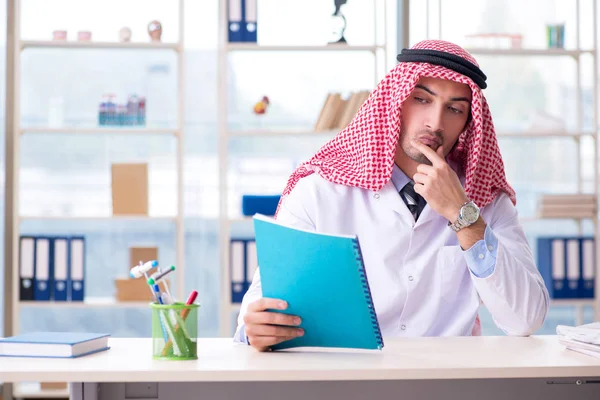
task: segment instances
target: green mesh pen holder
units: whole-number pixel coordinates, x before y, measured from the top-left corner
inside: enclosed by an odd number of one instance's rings
[[[151,303],[152,315],[152,337],[153,359],[170,360],[193,360],[197,359],[197,341],[198,309],[199,305],[196,304],[188,305],[181,303],[166,305]]]

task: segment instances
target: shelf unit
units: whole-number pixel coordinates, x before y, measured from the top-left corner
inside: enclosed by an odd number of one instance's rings
[[[19,301],[19,308],[25,308],[118,308],[141,308],[148,307],[149,303],[148,301],[118,301],[114,298],[110,297],[86,297],[83,302],[61,301],[47,301],[43,302],[39,301]]]
[[[249,51],[256,52],[260,51],[283,52],[293,51],[314,52],[325,52],[334,51],[349,52],[366,51],[375,53],[379,50],[385,50],[385,46],[381,45],[366,46],[334,44],[310,46],[292,46],[270,45],[261,45],[253,43],[227,43],[226,47],[228,51]]]
[[[231,302],[231,278],[229,270],[229,246],[231,225],[237,223],[251,223],[251,218],[247,217],[231,218],[228,207],[228,165],[229,157],[228,150],[229,142],[233,138],[259,136],[265,139],[284,136],[288,137],[292,136],[298,139],[312,137],[333,138],[339,130],[315,131],[302,127],[286,130],[268,129],[258,129],[242,131],[229,129],[228,122],[228,99],[227,95],[228,81],[227,71],[229,55],[234,52],[254,52],[258,58],[260,52],[301,52],[318,53],[341,52],[365,52],[374,57],[374,77],[373,88],[382,77],[379,72],[381,67],[381,60],[377,57],[382,56],[384,69],[387,73],[387,42],[385,37],[381,38],[377,31],[378,18],[382,18],[385,33],[387,32],[386,23],[387,15],[386,2],[377,0],[373,2],[375,21],[375,44],[363,46],[336,44],[287,46],[283,45],[262,45],[254,43],[228,43],[227,32],[227,0],[219,0],[219,65],[218,97],[219,165],[219,254],[221,273],[220,322],[220,336],[231,337],[235,327],[231,326],[233,314],[239,312],[240,304]],[[382,12],[377,11],[377,6],[382,6]]]
[[[81,302],[54,302],[20,301],[19,296],[19,248],[20,222],[27,220],[161,220],[173,222],[176,226],[175,232],[177,276],[173,292],[180,299],[185,298],[184,285],[185,268],[184,263],[183,186],[184,126],[183,122],[184,60],[184,0],[178,0],[178,43],[104,42],[32,41],[20,39],[21,25],[21,2],[17,0],[8,3],[7,75],[6,146],[5,150],[6,170],[5,235],[5,292],[4,296],[5,316],[4,332],[6,336],[17,335],[20,329],[19,315],[24,308],[42,307],[47,308],[148,308],[148,302],[119,302],[112,298],[99,298],[87,297]],[[57,134],[80,135],[171,135],[176,139],[177,211],[175,216],[160,217],[134,215],[128,216],[24,216],[19,214],[19,204],[20,140],[23,135]],[[102,51],[112,49],[154,51],[174,51],[177,55],[177,124],[176,128],[132,127],[109,126],[103,127],[51,127],[39,126],[31,127],[21,126],[19,105],[20,103],[21,53],[29,49],[50,49]],[[15,385],[5,384],[4,393],[5,400],[16,398],[68,398],[68,390],[41,390],[39,383],[24,383]]]
[[[584,54],[588,54],[595,55],[595,49],[580,49],[576,50],[558,49],[505,49],[477,48],[467,48],[464,49],[474,56],[481,55],[510,56],[569,56],[577,58]]]
[[[175,129],[143,128],[116,127],[94,128],[79,128],[31,127],[23,127],[20,132],[22,134],[70,134],[78,135],[87,134],[97,135],[102,134],[116,134],[123,135],[121,134],[134,135],[171,135],[179,137],[179,130]]]
[[[22,49],[31,48],[65,48],[94,49],[153,49],[174,50],[178,52],[183,52],[183,42],[172,43],[152,42],[121,42],[67,41],[33,41],[27,40],[25,41],[20,41],[18,46]]]
[[[474,56],[518,57],[571,57],[576,63],[577,102],[576,106],[577,122],[576,132],[547,132],[497,133],[497,136],[514,139],[525,138],[541,139],[558,138],[571,138],[576,141],[578,152],[575,160],[577,168],[577,192],[582,193],[581,138],[588,137],[593,140],[593,154],[594,166],[593,170],[594,194],[598,197],[600,181],[599,167],[600,157],[598,149],[599,132],[598,89],[598,33],[597,0],[591,0],[592,10],[591,14],[592,20],[593,44],[592,48],[581,48],[581,26],[580,22],[581,10],[580,0],[575,0],[575,23],[571,26],[576,26],[575,33],[575,49],[531,48],[498,49],[492,48],[464,48]],[[551,305],[556,306],[572,306],[576,308],[576,325],[583,324],[583,307],[591,306],[594,310],[594,320],[600,320],[600,222],[597,213],[595,218],[549,218],[527,217],[520,219],[522,223],[541,220],[560,219],[570,219],[576,221],[578,226],[578,234],[582,234],[582,222],[587,219],[594,224],[594,236],[596,240],[595,255],[596,268],[595,273],[595,299],[551,299]],[[582,83],[581,58],[582,54],[592,56],[592,85],[593,131],[582,131],[583,118],[582,111]],[[430,10],[430,3],[435,3],[438,11],[437,32],[436,39],[442,39],[442,0],[426,0],[426,11]],[[427,39],[433,39],[429,33],[429,19],[426,15],[426,25]]]

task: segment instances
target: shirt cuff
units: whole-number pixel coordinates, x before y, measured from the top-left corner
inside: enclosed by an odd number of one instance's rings
[[[486,278],[493,274],[495,269],[498,243],[498,241],[491,228],[487,224],[484,235],[484,239],[477,242],[469,249],[464,252],[468,267],[475,276],[479,278]]]
[[[234,342],[241,343],[249,345],[249,342],[246,334],[245,333],[245,326],[241,325],[234,336]]]

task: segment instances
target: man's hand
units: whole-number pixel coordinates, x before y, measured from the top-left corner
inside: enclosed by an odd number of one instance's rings
[[[457,175],[444,159],[443,147],[439,146],[436,152],[428,146],[417,140],[413,140],[413,145],[417,149],[431,161],[432,165],[420,164],[417,168],[417,172],[412,179],[416,182],[414,188],[416,193],[420,194],[427,202],[430,207],[449,221],[454,222],[458,217],[461,206],[468,201],[468,199]]]
[[[267,312],[266,309],[276,309],[283,310],[287,308],[287,303],[281,300],[268,298],[262,298],[250,304],[249,304],[247,312],[244,316],[245,332],[251,346],[260,351],[267,351],[272,346],[281,342],[295,338],[304,334],[303,329],[293,327],[301,324],[301,321],[299,317],[276,312]]]

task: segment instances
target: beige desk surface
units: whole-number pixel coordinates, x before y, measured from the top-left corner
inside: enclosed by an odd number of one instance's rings
[[[107,382],[188,381],[222,382],[229,381],[375,380],[505,378],[588,377],[600,377],[600,359],[567,350],[558,343],[556,336],[535,336],[527,338],[513,337],[471,337],[387,339],[383,351],[332,350],[328,349],[260,353],[247,346],[233,343],[231,339],[198,339],[199,360],[190,361],[156,361],[151,358],[151,339],[127,339],[113,338],[109,340],[110,350],[76,359],[0,358],[0,381],[10,382],[29,381]]]

